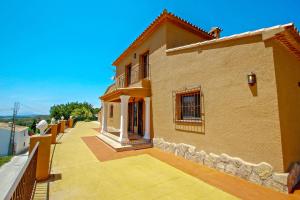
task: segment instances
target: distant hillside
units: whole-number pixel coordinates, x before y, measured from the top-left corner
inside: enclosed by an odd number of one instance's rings
[[[50,121],[50,116],[48,115],[19,115],[21,116],[17,116],[16,120],[16,124],[19,125],[26,126],[30,127],[32,124],[34,120],[38,120],[43,119],[49,121]],[[12,116],[0,116],[0,122],[8,122],[12,121]]]
[[[48,115],[39,115],[32,114],[28,115],[17,115],[17,119],[30,118],[47,118],[50,116]],[[3,119],[12,119],[12,116],[0,116],[0,120]]]

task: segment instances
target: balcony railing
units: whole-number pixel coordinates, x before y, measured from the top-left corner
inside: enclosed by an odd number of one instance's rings
[[[116,78],[116,88],[124,88],[136,83],[143,79],[148,79],[149,81],[151,76],[150,71],[150,66],[144,68],[139,65],[136,65],[132,67],[130,72],[126,74],[125,72],[117,77]]]
[[[37,143],[29,156],[29,157],[15,181],[7,194],[5,198],[5,200],[11,200],[9,199],[18,200],[27,200],[32,199],[35,186],[36,182],[36,177],[37,159],[38,153],[39,143]]]
[[[125,86],[125,73],[122,74],[116,78],[116,88],[124,88]]]
[[[135,83],[139,81],[140,79],[140,69],[139,65],[137,65],[131,68],[131,74],[130,79],[126,79],[128,80],[128,85],[134,84]]]

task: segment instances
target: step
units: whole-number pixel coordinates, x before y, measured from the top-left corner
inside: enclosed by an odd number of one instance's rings
[[[147,140],[139,136],[135,135],[129,135],[129,142],[126,144],[131,145],[136,145],[147,144],[151,143],[151,140]],[[103,132],[102,134],[117,142],[119,142],[119,137],[115,135],[108,132]]]
[[[144,143],[142,144],[132,145],[132,147],[134,150],[138,150],[142,149],[151,148],[153,147],[152,143]]]
[[[115,151],[119,152],[121,151],[132,150],[132,145],[126,145],[122,144],[119,142],[118,142],[103,134],[98,134],[97,137],[105,143],[114,149]]]
[[[107,136],[107,134],[98,134],[97,137],[102,141],[111,147],[116,151],[119,152],[123,151],[136,150],[148,148],[150,148],[152,147],[152,143],[150,142],[142,141],[136,144],[121,144],[120,142],[116,141],[113,139]]]
[[[117,142],[119,142],[119,137],[115,135],[108,132],[103,132],[102,134]]]

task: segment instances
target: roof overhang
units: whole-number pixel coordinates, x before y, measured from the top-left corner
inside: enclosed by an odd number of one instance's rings
[[[287,50],[293,54],[300,60],[300,36],[299,32],[294,25],[292,26],[286,27],[285,31],[278,33],[274,36],[274,39],[280,42]]]
[[[132,97],[150,97],[151,95],[151,89],[149,88],[134,88],[130,87],[132,88],[120,88],[107,94],[105,94],[99,98],[103,101],[110,102],[116,102],[120,101],[120,96],[125,95]]]

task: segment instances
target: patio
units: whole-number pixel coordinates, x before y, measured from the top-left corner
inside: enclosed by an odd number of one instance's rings
[[[271,190],[245,181],[236,177],[231,176],[167,153],[154,148],[140,150],[121,152],[116,152],[95,136],[99,133],[93,129],[100,127],[98,123],[92,122],[78,122],[75,128],[61,137],[58,144],[54,146],[52,165],[51,171],[52,177],[49,181],[49,193],[50,199],[235,199],[239,198],[246,199],[297,199],[297,195],[288,195]]]

